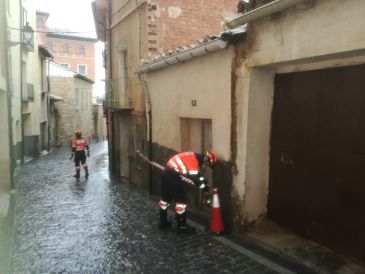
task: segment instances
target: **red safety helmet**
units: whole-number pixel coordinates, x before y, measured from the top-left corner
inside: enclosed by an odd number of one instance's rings
[[[211,151],[207,151],[205,155],[208,159],[209,160],[209,164],[212,168],[213,167],[218,163],[218,159],[215,153],[216,152]]]
[[[81,138],[82,134],[80,129],[76,129],[75,131],[75,135],[77,138]]]

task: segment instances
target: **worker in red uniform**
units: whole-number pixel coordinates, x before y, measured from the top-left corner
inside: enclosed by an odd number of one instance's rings
[[[209,191],[207,180],[200,174],[200,171],[203,166],[210,166],[212,169],[217,163],[217,156],[213,151],[209,151],[204,154],[201,154],[193,152],[186,152],[180,153],[169,159],[162,174],[161,193],[161,199],[159,202],[159,208],[160,218],[159,227],[161,230],[170,227],[172,223],[167,220],[167,209],[173,199],[176,203],[175,207],[177,227],[177,232],[193,232],[193,229],[186,225],[186,218],[187,196],[182,182],[181,175],[190,179],[191,179],[198,188],[204,191]]]
[[[88,178],[89,174],[88,170],[88,166],[86,162],[86,155],[90,158],[89,143],[87,138],[82,138],[82,134],[80,130],[76,129],[78,130],[75,130],[75,139],[72,139],[72,153],[70,159],[70,160],[74,159],[75,166],[76,170],[76,174],[73,176],[77,178],[77,179],[80,178],[80,168],[81,170],[80,163],[81,163],[84,169],[85,173],[85,178]]]

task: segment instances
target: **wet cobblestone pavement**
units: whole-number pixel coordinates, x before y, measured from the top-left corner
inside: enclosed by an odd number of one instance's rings
[[[88,180],[82,178],[77,182],[73,176],[73,163],[69,159],[69,149],[61,148],[28,163],[20,171],[16,185],[16,208],[14,228],[14,240],[12,258],[12,273],[215,273],[284,273],[272,269],[261,261],[253,259],[216,240],[203,231],[198,231],[192,235],[178,235],[172,231],[164,233],[158,230],[158,211],[156,203],[149,198],[147,194],[136,187],[115,181],[109,177],[106,142],[91,145],[90,176]]]

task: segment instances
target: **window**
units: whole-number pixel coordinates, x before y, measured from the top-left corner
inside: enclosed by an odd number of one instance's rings
[[[60,64],[61,66],[66,68],[69,69],[70,68],[70,64],[69,64],[63,63],[65,64]]]
[[[69,45],[68,44],[64,44],[63,47],[63,53],[69,53]]]
[[[85,54],[85,47],[82,45],[80,45],[79,50],[79,54],[82,56],[86,55]]]
[[[77,72],[83,75],[86,75],[87,73],[87,69],[86,65],[78,65],[78,71]]]
[[[119,64],[119,86],[121,94],[125,94],[124,93],[127,88],[127,83],[128,85],[127,78],[128,74],[127,59],[127,51],[124,51],[120,53]]]
[[[37,20],[37,27],[39,28],[43,28],[44,24],[43,19],[42,17],[38,17]]]

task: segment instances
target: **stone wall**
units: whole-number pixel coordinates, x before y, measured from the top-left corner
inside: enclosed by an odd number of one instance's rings
[[[51,90],[52,94],[61,97],[63,101],[56,102],[55,107],[57,115],[55,116],[56,121],[55,123],[57,135],[55,138],[56,145],[70,145],[70,141],[74,136],[75,129],[80,129],[83,133],[84,138],[92,135],[92,105],[91,100],[92,84],[86,81],[72,77],[65,77],[51,76]]]
[[[96,141],[101,141],[106,139],[107,138],[106,119],[104,116],[103,109],[103,105],[96,105],[96,104],[92,106],[93,110],[93,128],[92,139]]]

